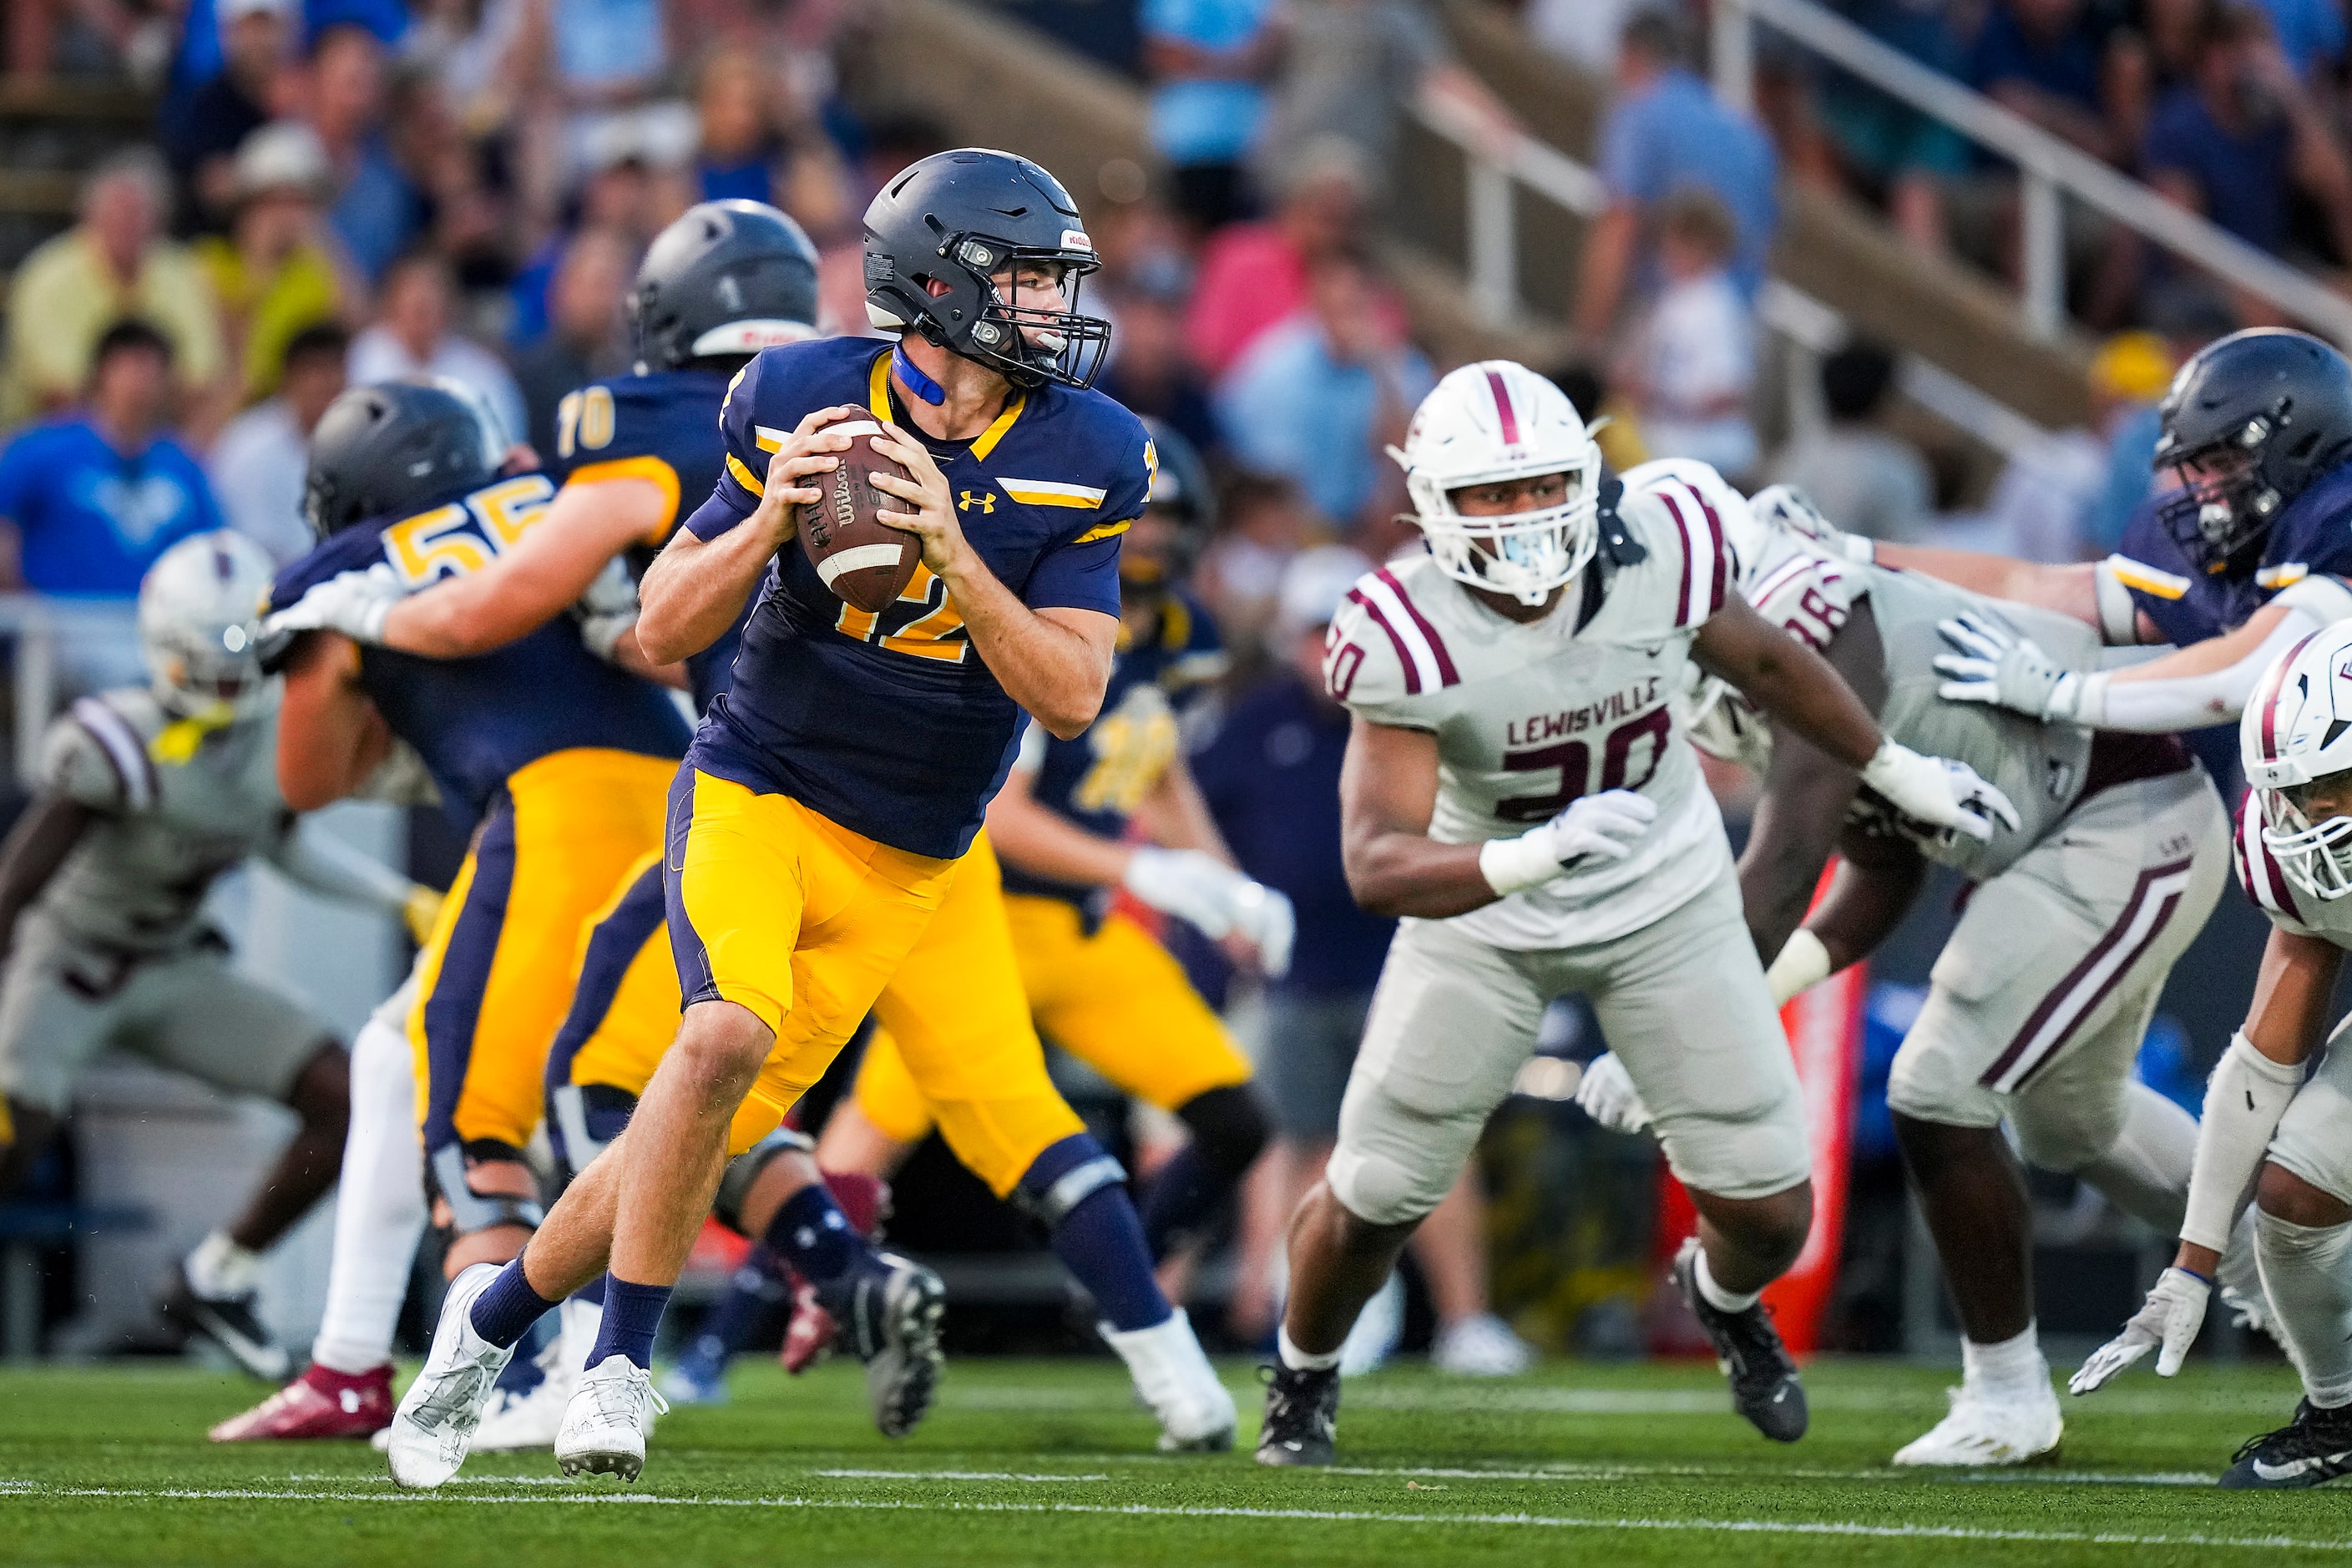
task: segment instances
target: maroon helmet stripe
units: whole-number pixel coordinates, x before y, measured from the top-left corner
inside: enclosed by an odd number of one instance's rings
[[[1518,421],[1502,374],[1498,371],[1489,370],[1485,373],[1498,415],[1503,443],[1507,446],[1517,446],[1521,441]]]
[[[2263,716],[2261,727],[2261,743],[2264,761],[2276,761],[2279,755],[2275,734],[2277,705],[2283,692],[2287,670],[2306,646],[2318,634],[2315,630],[2299,641],[2273,668],[2263,696]]]

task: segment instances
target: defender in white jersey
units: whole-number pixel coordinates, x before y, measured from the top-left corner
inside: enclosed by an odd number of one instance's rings
[[[317,891],[402,910],[416,894],[404,877],[300,835],[276,785],[278,688],[260,670],[258,610],[273,570],[268,557],[243,537],[225,531],[195,536],[163,554],[142,585],[138,626],[154,684],[82,699],[49,728],[38,761],[39,792],[0,850],[0,1194],[19,1184],[58,1128],[82,1068],[104,1046],[122,1046],[227,1091],[278,1099],[296,1110],[301,1124],[241,1215],[203,1241],[178,1268],[161,1304],[168,1317],[224,1347],[254,1376],[282,1378],[289,1360],[251,1310],[258,1258],[336,1180],[349,1112],[346,1057],[331,1030],[304,1009],[234,972],[226,942],[202,916],[204,896],[220,874],[257,855]]]
[[[1653,465],[1609,480],[1578,413],[1555,386],[1517,364],[1490,361],[1450,374],[1422,405],[1401,458],[1429,554],[1363,577],[1330,630],[1326,680],[1354,718],[1341,786],[1344,854],[1353,893],[1368,910],[1405,917],[1382,972],[1326,1177],[1301,1204],[1290,1237],[1291,1286],[1258,1458],[1272,1465],[1330,1463],[1340,1343],[1414,1227],[1443,1198],[1533,1045],[1543,1008],[1561,993],[1584,992],[1656,1117],[1668,1160],[1701,1210],[1701,1236],[1676,1263],[1677,1279],[1730,1372],[1736,1407],[1769,1436],[1793,1441],[1806,1426],[1802,1390],[1757,1294],[1798,1255],[1811,1221],[1808,1147],[1793,1068],[1749,941],[1720,820],[1668,702],[1694,657],[1924,818],[1979,837],[2016,817],[1999,792],[1966,768],[1893,745],[1821,658],[1766,624],[1733,595],[1725,516],[1746,503],[1703,465]]]
[[[1759,952],[1778,954],[1768,973],[1776,1005],[1873,951],[1917,898],[1930,860],[1958,868],[1974,884],[1961,919],[1932,972],[1929,995],[1894,1062],[1887,1092],[1898,1142],[1939,1252],[1964,1333],[1964,1381],[1945,1420],[1895,1456],[1898,1465],[2019,1465],[2056,1447],[2063,1425],[2032,1322],[2030,1210],[2021,1172],[2000,1127],[2007,1120],[2031,1163],[2079,1175],[2164,1235],[2179,1234],[2197,1132],[2192,1119],[2132,1076],[2139,1046],[2169,971],[2208,919],[2227,876],[2228,818],[2216,791],[2177,737],[2107,733],[1938,698],[1941,625],[1961,617],[2004,636],[2030,636],[2061,660],[2093,662],[2096,634],[2061,615],[1998,602],[1918,574],[1830,558],[1811,542],[1808,503],[1775,486],[1732,525],[1740,590],[1763,617],[1823,654],[1897,741],[1966,762],[2002,787],[2021,814],[2019,829],[1983,842],[1918,828],[1857,787],[1853,773],[1800,742],[1781,744],[1740,695],[1711,680],[1696,695],[1693,741],[1758,773],[1766,788],[1739,870],[1748,927]],[[1579,1095],[1603,1121],[1628,1129],[1642,1112],[1599,1063]],[[1831,850],[1841,856],[1831,890],[1809,918],[1806,907]],[[2240,1249],[2245,1288],[2254,1289],[2251,1250]]]
[[[2235,838],[2239,878],[2273,922],[2248,1015],[2209,1080],[2179,1253],[2121,1334],[2085,1362],[2070,1386],[2085,1394],[2155,1349],[2160,1375],[2173,1375],[2199,1332],[2221,1255],[2251,1196],[2263,1286],[2305,1393],[2288,1426],[2247,1441],[2220,1481],[2225,1489],[2302,1489],[2352,1472],[2352,1058],[2343,1022],[2328,1031],[2333,995],[2352,936],[2352,622],[2310,633],[2263,673],[2241,718],[2241,755],[2250,786]]]

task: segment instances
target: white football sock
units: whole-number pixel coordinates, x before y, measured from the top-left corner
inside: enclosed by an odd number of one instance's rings
[[[1718,1310],[1734,1313],[1745,1311],[1754,1307],[1760,1299],[1760,1291],[1742,1294],[1727,1290],[1716,1282],[1711,1272],[1705,1249],[1702,1245],[1696,1258],[1695,1276],[1697,1291],[1703,1299]]]
[[[2331,1409],[2352,1403],[2352,1268],[2347,1268],[2347,1254],[2352,1254],[2352,1225],[2306,1227],[2261,1212],[2255,1225],[2262,1280],[2287,1346],[2303,1376],[2305,1391],[2314,1405]]]
[[[1327,1354],[1313,1354],[1303,1351],[1292,1341],[1285,1325],[1277,1330],[1277,1354],[1284,1366],[1299,1371],[1327,1371],[1338,1367],[1343,1352],[1337,1350]]]
[[[207,1235],[187,1257],[184,1265],[190,1287],[198,1296],[209,1298],[236,1298],[252,1292],[257,1285],[260,1256],[235,1244],[223,1231],[215,1230]]]
[[[2026,1329],[2013,1338],[1990,1344],[1979,1344],[1963,1338],[1964,1383],[1969,1388],[1999,1397],[2053,1397],[2048,1365],[2040,1349],[2036,1326],[2030,1322]]]
[[[2078,1166],[2075,1173],[2124,1211],[2167,1237],[2178,1236],[2182,1225],[2198,1135],[2197,1122],[2189,1111],[2137,1080],[2126,1086],[2126,1111],[2122,1131],[2106,1152]]]
[[[320,1364],[352,1375],[386,1364],[415,1252],[427,1219],[422,1184],[422,1155],[416,1130],[414,1059],[404,1028],[410,987],[404,985],[367,1023],[353,1044],[350,1068],[351,1110],[339,1189],[326,1306],[311,1357]]]

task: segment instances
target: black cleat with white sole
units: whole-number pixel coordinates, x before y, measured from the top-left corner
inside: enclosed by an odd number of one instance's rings
[[[933,1398],[944,1361],[940,1331],[946,1304],[944,1285],[935,1272],[898,1254],[884,1251],[841,1279],[819,1288],[819,1300],[838,1322],[837,1344],[855,1352],[865,1364],[869,1400],[877,1429],[887,1437],[905,1437],[921,1419]]]
[[[193,1337],[200,1338],[224,1350],[252,1378],[280,1383],[291,1373],[291,1357],[257,1317],[255,1292],[231,1297],[201,1295],[193,1288],[184,1267],[176,1268],[157,1305],[163,1316]]]
[[[1289,1468],[1326,1467],[1335,1462],[1336,1416],[1340,1396],[1340,1375],[1337,1368],[1299,1371],[1278,1363],[1263,1370],[1268,1394],[1255,1458],[1261,1465]]]
[[[2225,1489],[2289,1489],[2315,1487],[2352,1472],[2352,1406],[2319,1409],[2306,1399],[2299,1403],[2293,1421],[2286,1426],[2248,1440],[2233,1456],[2234,1462],[2218,1484]]]
[[[1713,1343],[1720,1365],[1729,1378],[1735,1409],[1769,1440],[1792,1443],[1805,1435],[1809,1421],[1807,1402],[1796,1368],[1764,1307],[1760,1303],[1739,1312],[1725,1312],[1707,1302],[1697,1289],[1696,1273],[1700,1244],[1695,1237],[1685,1243],[1672,1269],[1677,1289]]]

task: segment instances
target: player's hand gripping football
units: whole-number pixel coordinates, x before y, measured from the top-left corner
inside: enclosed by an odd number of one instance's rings
[[[1622,1134],[1634,1134],[1649,1130],[1654,1120],[1619,1058],[1612,1052],[1605,1052],[1587,1065],[1574,1096],[1576,1103],[1601,1126]]]
[[[1996,820],[2014,831],[2021,818],[2004,793],[1963,763],[1947,758],[1923,755],[1888,739],[1861,772],[1861,783],[1886,799],[1905,818],[1983,842],[1990,839]]]
[[[874,440],[875,450],[896,459],[913,476],[910,480],[877,471],[870,480],[876,488],[907,503],[907,510],[878,510],[875,515],[877,521],[915,533],[921,539],[923,563],[942,579],[949,579],[969,546],[960,524],[950,488],[928,449],[897,425],[882,421],[883,435]]]
[[[827,427],[868,413],[855,404],[817,408],[807,413],[772,455],[755,521],[778,547],[794,536],[801,506],[820,503],[822,491],[805,480],[838,467],[837,454],[850,447],[850,436]]]
[[[2202,1325],[2211,1288],[2207,1280],[2175,1266],[2166,1269],[2151,1289],[2144,1305],[2126,1323],[2120,1334],[2093,1353],[2069,1381],[2070,1393],[2079,1396],[2093,1392],[2154,1350],[2159,1351],[2156,1372],[2168,1378],[2178,1373]]]
[[[1940,622],[1937,631],[1958,652],[1937,656],[1933,662],[1937,671],[1953,678],[1938,685],[1938,695],[1946,700],[1993,704],[2044,721],[2074,720],[2078,710],[2082,683],[2078,674],[2060,668],[2031,638],[2018,635],[1971,612]]]

